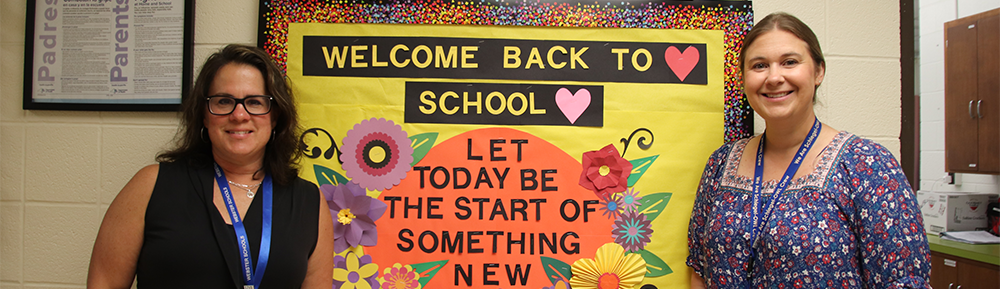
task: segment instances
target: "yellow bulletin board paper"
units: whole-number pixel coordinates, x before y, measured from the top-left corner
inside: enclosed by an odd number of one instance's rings
[[[362,270],[364,282],[396,282],[408,275],[423,288],[540,288],[569,282],[577,263],[617,261],[614,254],[596,254],[604,244],[617,244],[628,254],[642,255],[646,271],[635,287],[650,283],[660,288],[686,288],[689,281],[686,234],[691,207],[705,159],[723,142],[724,54],[723,31],[697,30],[358,24],[291,23],[287,30],[287,71],[298,103],[307,158],[302,162],[302,177],[320,184],[363,186],[373,201],[385,203],[384,212],[372,221],[375,228],[365,231],[365,244],[340,253],[340,258],[377,266]],[[363,218],[341,209],[332,212],[336,224]],[[579,279],[589,273],[577,269]]]

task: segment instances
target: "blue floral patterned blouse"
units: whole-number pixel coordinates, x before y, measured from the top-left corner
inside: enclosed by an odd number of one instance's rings
[[[772,215],[761,233],[751,277],[747,280],[752,207],[752,178],[736,174],[740,158],[750,139],[743,139],[723,145],[708,160],[698,190],[689,227],[689,256],[686,263],[703,277],[709,288],[929,288],[930,256],[919,207],[901,168],[888,150],[875,142],[841,131],[821,153],[813,173],[793,180],[776,204]],[[763,203],[768,202],[777,182],[771,181],[763,183]]]

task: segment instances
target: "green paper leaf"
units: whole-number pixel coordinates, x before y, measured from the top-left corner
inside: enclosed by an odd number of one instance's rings
[[[662,276],[673,273],[672,269],[666,264],[663,260],[653,253],[646,250],[641,250],[637,252],[632,252],[640,254],[646,263],[646,272],[645,277],[655,277]]]
[[[629,161],[632,164],[633,168],[629,176],[627,186],[632,187],[637,181],[648,169],[652,164],[658,157],[658,154],[653,156]]]
[[[567,284],[572,276],[572,270],[570,265],[560,260],[548,257],[541,256],[540,259],[547,276],[551,283],[554,284],[556,283],[558,279],[563,279]]]
[[[422,288],[426,288],[427,283],[433,278],[436,274],[449,260],[442,260],[440,261],[436,261],[417,264],[410,264],[411,268],[415,271],[419,273],[420,277],[419,282]]]
[[[644,196],[643,195],[640,201],[641,205],[637,208],[638,212],[645,214],[647,218],[651,221],[657,218],[660,213],[664,210],[670,199],[672,195],[672,193],[663,192],[665,193],[656,193]]]
[[[330,184],[335,186],[341,184],[348,182],[348,181],[345,177],[333,170],[323,166],[314,164],[314,170],[316,177],[317,182],[317,186],[321,186],[325,184]]]
[[[410,165],[411,167],[416,165],[429,151],[435,143],[438,133],[434,132],[426,133],[415,135],[408,138],[411,140],[411,145],[413,149],[413,161]]]

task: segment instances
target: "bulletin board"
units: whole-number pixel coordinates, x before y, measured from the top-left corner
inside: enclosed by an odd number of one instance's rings
[[[750,135],[750,107],[743,101],[735,66],[737,51],[752,23],[750,2],[654,2],[630,3],[379,1],[261,1],[260,43],[285,69],[293,87],[303,128],[300,176],[319,185],[332,211],[335,235],[335,288],[662,288],[688,288],[690,270],[686,267],[688,221],[697,186],[708,155],[725,142]]]

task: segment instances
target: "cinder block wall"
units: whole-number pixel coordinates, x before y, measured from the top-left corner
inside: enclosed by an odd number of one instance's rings
[[[93,241],[107,206],[123,186],[139,168],[152,163],[156,153],[166,147],[174,135],[178,121],[177,113],[157,112],[91,112],[22,110],[25,1],[0,1],[0,288],[84,288]],[[786,11],[800,17],[814,29],[819,37],[828,61],[827,76],[819,92],[819,119],[839,129],[847,130],[882,143],[898,155],[900,119],[899,22],[897,1],[830,0],[812,1],[784,0],[753,1],[758,19],[773,11]],[[256,0],[235,1],[196,1],[195,62],[197,66],[212,52],[227,43],[256,44],[258,4]]]

